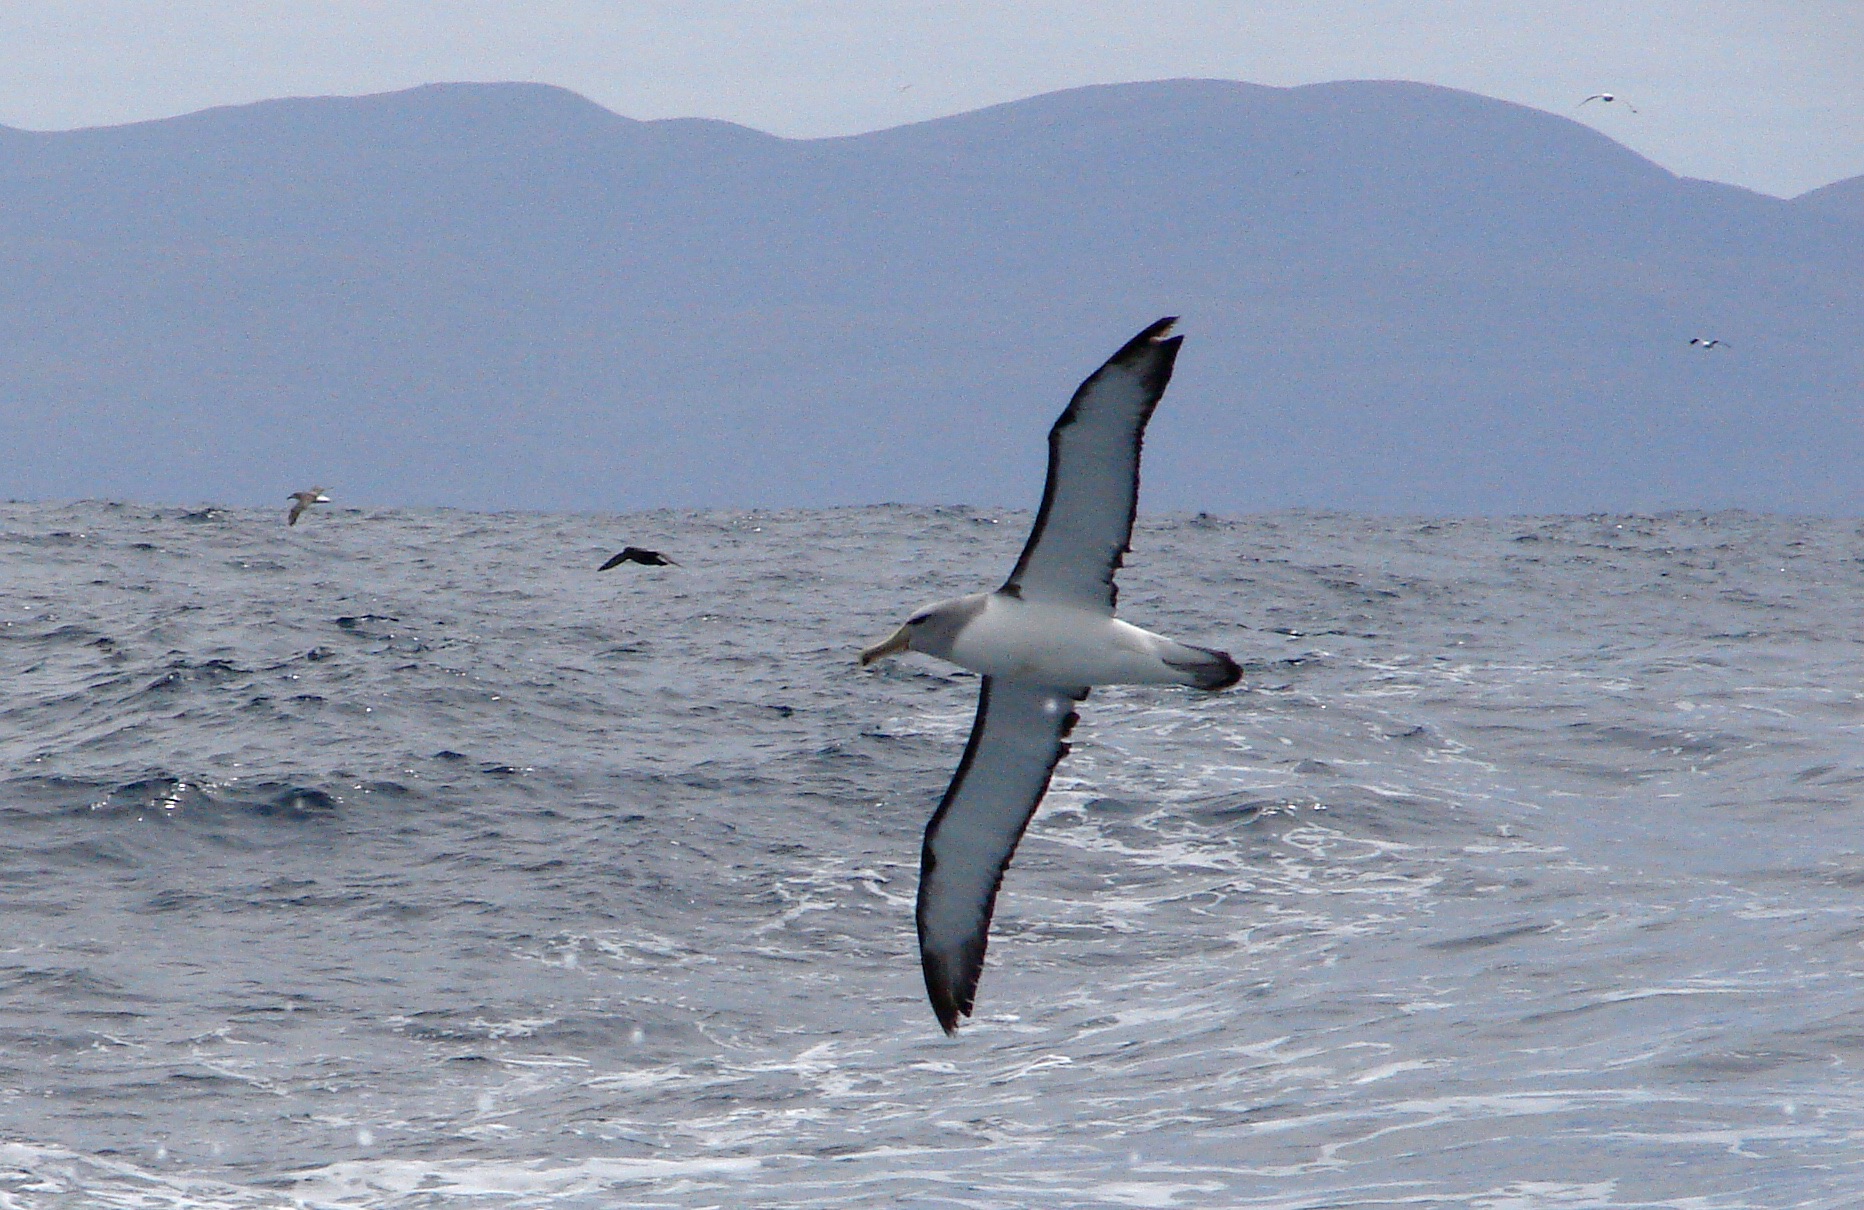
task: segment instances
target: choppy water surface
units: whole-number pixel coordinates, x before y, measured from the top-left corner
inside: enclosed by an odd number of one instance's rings
[[[1142,522],[1122,601],[1128,618],[1248,661],[1246,689],[1217,697],[1154,689],[1099,690],[1006,884],[975,1022],[948,1042],[923,1002],[910,917],[920,830],[960,753],[976,682],[919,657],[862,672],[853,654],[919,603],[1001,580],[1027,519],[952,508],[576,517],[323,509],[292,530],[274,512],[85,505],[0,507],[0,1206],[848,1206],[1621,1207],[1846,1207],[1864,1200],[1864,808],[1859,524],[1729,515],[1418,522],[1312,515]],[[592,569],[627,541],[667,549],[684,567]]]

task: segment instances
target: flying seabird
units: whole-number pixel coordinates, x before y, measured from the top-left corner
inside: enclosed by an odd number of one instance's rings
[[[1591,94],[1579,103],[1579,107],[1588,102],[1596,100],[1609,104],[1617,102],[1618,98],[1614,94],[1608,93]],[[1628,101],[1623,103],[1625,108],[1634,113],[1639,112]]]
[[[1182,336],[1167,336],[1176,319],[1165,317],[1138,334],[1083,383],[1050,431],[1047,475],[1040,509],[1020,558],[1002,588],[923,607],[890,637],[861,651],[862,665],[906,649],[936,656],[983,675],[976,718],[960,764],[925,832],[916,916],[925,981],[932,1007],[947,1035],[956,1032],[959,1015],[971,1015],[987,946],[988,929],[1001,879],[1062,755],[1078,718],[1073,707],[1097,684],[1176,684],[1214,691],[1235,685],[1242,671],[1226,653],[1184,644],[1115,619],[1115,576],[1131,543],[1144,429],[1170,378]]]
[[[1697,336],[1689,341],[1690,346],[1705,349],[1711,349],[1719,347],[1725,348],[1730,347],[1718,338],[1712,339],[1706,339]]]
[[[331,502],[320,486],[308,490],[293,493],[287,498],[295,501],[288,514],[288,526],[294,526],[305,511],[315,504]]]
[[[604,572],[624,563],[635,563],[650,566],[678,566],[677,562],[658,551],[628,545],[619,553],[613,556],[597,569]]]

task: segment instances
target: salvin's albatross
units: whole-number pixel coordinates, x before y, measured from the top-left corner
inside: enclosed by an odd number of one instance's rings
[[[915,613],[895,634],[860,653],[863,665],[906,649],[940,657],[984,676],[975,721],[960,764],[925,833],[916,916],[925,981],[932,1007],[948,1035],[972,1012],[998,886],[1078,721],[1073,706],[1098,684],[1177,684],[1215,692],[1238,683],[1242,671],[1226,653],[1184,644],[1115,619],[1115,574],[1130,546],[1144,429],[1169,380],[1182,337],[1167,335],[1176,319],[1165,317],[1139,333],[1082,384],[1049,433],[1049,464],[1042,502],[1027,543],[1008,580],[998,590],[934,604]]]

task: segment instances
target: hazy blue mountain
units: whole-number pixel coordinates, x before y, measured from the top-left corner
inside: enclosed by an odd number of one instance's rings
[[[1799,195],[1793,199],[1794,205],[1814,209],[1864,222],[1864,174],[1835,182]]]
[[[709,120],[633,122],[559,89],[533,85],[441,85],[367,98],[281,100],[123,127],[60,133],[0,133],[0,371],[0,495],[282,502],[287,491],[318,482],[344,503],[564,508],[952,500],[1030,506],[1039,494],[1045,430],[1079,378],[1151,318],[1179,313],[1188,342],[1148,447],[1146,506],[1235,511],[1300,505],[1427,512],[1577,510],[1701,506],[1864,512],[1864,226],[1825,207],[1677,177],[1569,119],[1453,90],[1381,81],[1277,89],[1209,80],[1084,88],[859,137],[796,142]]]

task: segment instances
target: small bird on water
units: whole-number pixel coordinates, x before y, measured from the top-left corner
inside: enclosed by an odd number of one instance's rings
[[[677,562],[658,551],[628,545],[619,553],[613,556],[598,568],[598,571],[605,571],[625,563],[635,563],[648,566],[680,566]]]
[[[862,665],[905,650],[936,656],[983,675],[975,723],[959,766],[925,833],[916,915],[925,983],[934,1012],[947,1035],[956,1032],[960,1015],[971,1016],[999,884],[1079,720],[1073,708],[1097,684],[1180,685],[1215,692],[1238,683],[1242,671],[1227,653],[1182,643],[1117,620],[1115,576],[1131,543],[1144,429],[1171,376],[1182,337],[1167,336],[1176,319],[1165,317],[1140,332],[1082,384],[1049,433],[1049,461],[1042,503],[1025,547],[1010,577],[1000,588],[920,608],[895,634],[861,651]]]
[[[288,514],[288,526],[294,526],[305,512],[315,504],[331,502],[321,487],[315,487],[306,491],[299,491],[291,494],[288,498],[295,501]]]

